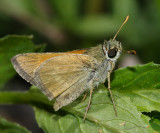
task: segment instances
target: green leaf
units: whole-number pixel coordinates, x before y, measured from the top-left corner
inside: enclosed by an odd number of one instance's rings
[[[142,114],[139,110],[146,111],[146,108],[150,108],[150,110],[158,110],[160,103],[158,100],[160,99],[159,95],[160,93],[158,89],[159,88],[158,84],[160,83],[160,79],[158,78],[160,74],[159,70],[160,66],[150,63],[142,66],[140,65],[133,67],[128,67],[124,69],[120,69],[114,72],[112,76],[113,79],[111,84],[115,102],[116,102],[116,106],[118,114],[116,118],[112,103],[108,94],[106,87],[100,86],[93,94],[91,107],[87,116],[85,123],[84,124],[83,120],[84,111],[86,107],[88,102],[88,97],[83,103],[79,103],[82,97],[77,100],[73,103],[61,109],[65,112],[60,111],[57,113],[49,112],[45,110],[34,107],[35,112],[37,121],[40,127],[47,133],[54,131],[57,132],[98,132],[100,129],[103,132],[135,132],[140,133],[142,132],[147,133],[154,132],[152,128],[149,126],[149,122],[150,118]],[[158,102],[156,107],[154,102],[149,101],[153,101],[153,97],[150,96],[141,103],[140,101],[137,103],[137,100],[143,99],[143,96],[139,99],[133,97],[132,95],[136,96],[138,95],[132,92],[139,91],[146,92],[149,90],[153,90],[146,94],[155,96],[154,100]],[[151,104],[148,106],[144,109],[144,104]],[[70,127],[78,127],[72,129],[72,131]],[[51,128],[54,123],[54,127],[58,128]],[[42,119],[44,120],[45,117],[45,123]],[[152,82],[149,81],[152,79]],[[135,105],[138,104],[139,106]],[[67,122],[67,127],[66,125]]]
[[[150,122],[151,125],[153,129],[159,132],[160,132],[160,119],[152,119]]]
[[[15,71],[11,63],[11,58],[17,54],[23,53],[32,52],[35,50],[37,51],[39,50],[40,52],[43,47],[44,49],[44,45],[40,46],[34,46],[33,42],[30,40],[34,37],[30,36],[22,36],[14,35],[10,35],[2,38],[0,38],[0,62],[4,65],[0,65],[0,88],[11,78],[15,75]]]
[[[122,97],[125,96],[129,97],[129,98],[134,105],[136,105],[139,110],[142,111],[150,112],[154,110],[160,111],[160,69],[160,65],[152,64],[154,63],[148,63],[150,64],[142,65],[138,65],[134,67],[128,67],[124,69],[120,69],[118,70],[114,73],[112,83],[111,82],[112,89],[121,95]],[[114,77],[115,74],[115,79]]]
[[[154,111],[150,112],[147,113],[145,112],[143,113],[151,118],[151,120],[149,122],[152,128],[157,131],[160,132],[160,112]]]
[[[0,118],[0,133],[31,133],[31,132],[27,130],[27,129],[23,127],[18,124],[10,122],[9,122],[3,118],[1,116]]]
[[[47,133],[54,132],[67,132],[65,133],[71,132],[84,133],[91,132],[95,133],[100,132],[106,133],[113,132],[117,133],[122,132],[133,133],[153,133],[154,131],[150,125],[149,121],[152,119],[139,111],[152,111],[154,110],[159,111],[160,101],[160,92],[159,88],[160,80],[158,77],[160,76],[160,65],[150,63],[145,65],[138,65],[133,67],[129,67],[121,69],[119,69],[112,73],[112,78],[111,83],[112,91],[117,110],[118,116],[116,117],[110,97],[107,89],[104,85],[100,85],[99,87],[95,89],[93,94],[91,107],[87,115],[85,122],[83,122],[83,118],[86,107],[88,103],[88,96],[84,102],[80,102],[83,97],[82,96],[71,104],[62,108],[57,113],[53,109],[53,101],[49,102],[46,97],[42,94],[40,92],[36,87],[32,87],[30,91],[25,93],[15,92],[0,92],[0,103],[25,103],[33,105],[38,125]]]
[[[112,104],[106,102],[110,99],[103,96],[105,94],[99,94],[99,95],[93,98],[92,101],[97,100],[95,99],[100,99],[100,97],[105,98],[100,100],[100,102],[104,102],[102,103],[96,104],[93,102],[90,110],[87,116],[87,118],[84,123],[83,120],[84,110],[86,106],[82,102],[81,106],[72,108],[64,108],[63,110],[67,111],[68,113],[60,111],[56,113],[51,112],[46,110],[35,107],[34,108],[35,113],[38,124],[45,132],[45,133],[56,132],[56,133],[60,132],[71,133],[69,132],[86,133],[91,132],[96,133],[100,130],[105,133],[112,132],[118,133],[123,131],[133,133],[133,132],[142,133],[142,132],[147,133],[153,132],[152,128],[147,128],[149,124],[147,119],[147,122],[145,117],[144,119],[142,115],[139,111],[138,113],[137,109],[131,103],[127,101],[129,99],[123,98],[120,99],[118,105],[119,106],[118,113],[118,117],[116,117],[114,113]]]

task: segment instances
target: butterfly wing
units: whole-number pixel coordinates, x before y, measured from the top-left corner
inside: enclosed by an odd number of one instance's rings
[[[11,60],[12,63],[15,69],[19,74],[22,77],[27,81],[33,84],[34,86],[35,84],[34,78],[36,69],[46,60],[52,57],[62,55],[65,53],[28,53],[26,54],[21,54],[14,56]]]
[[[91,80],[87,77],[91,77],[89,76],[93,74],[87,72],[85,75],[86,76],[81,77],[83,78],[78,80],[65,91],[57,97],[55,103],[54,102],[54,107],[55,111],[59,110],[62,107],[67,105],[71,103],[76,99],[85,91],[92,88],[93,86],[94,88],[93,84],[93,80]]]
[[[85,84],[87,83],[83,81],[85,80],[85,81],[89,82],[89,81],[93,76],[91,74],[96,67],[97,66],[97,62],[96,59],[87,55],[77,54],[73,54],[69,53],[61,56],[57,56],[49,59],[40,65],[40,67],[36,70],[35,74],[35,78],[36,84],[43,92],[50,92],[48,93],[49,94],[45,93],[49,98],[50,100],[56,97],[57,97],[63,93],[68,89],[73,88],[78,88],[77,83],[79,86],[81,82],[82,83],[81,86],[87,85]],[[87,88],[86,86],[84,89]]]
[[[71,53],[82,54],[87,50],[74,50],[76,51],[71,51],[63,53],[33,53],[19,54],[15,56],[11,59],[11,61],[15,69],[19,75],[27,81],[34,85],[36,85],[35,77],[35,73],[38,67],[44,62],[48,59],[54,57],[63,55],[67,53]],[[49,91],[45,90],[46,91],[42,90],[43,93],[47,95],[52,95]]]
[[[72,53],[81,54],[85,52],[87,50],[74,50],[76,51],[71,51],[63,53],[33,53],[19,54],[15,56],[11,59],[11,61],[15,69],[19,74],[22,77],[27,81],[34,85],[35,85],[35,83],[34,78],[36,69],[45,61],[50,58],[57,56],[63,55],[67,53]]]

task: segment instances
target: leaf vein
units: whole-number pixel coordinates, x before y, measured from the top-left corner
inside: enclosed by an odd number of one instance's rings
[[[77,116],[76,117],[77,121],[78,121],[80,132],[83,133],[82,129],[81,129],[79,120]]]
[[[60,119],[58,119],[58,123],[60,130],[61,133],[63,133],[60,125]]]

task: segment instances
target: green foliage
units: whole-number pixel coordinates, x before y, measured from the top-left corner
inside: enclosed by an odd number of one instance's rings
[[[97,133],[100,129],[104,132],[133,132],[142,133],[140,132],[150,133],[154,132],[152,128],[157,129],[158,121],[157,123],[158,117],[154,120],[152,119],[151,124],[152,126],[149,125],[150,118],[139,111],[151,111],[155,110],[160,111],[160,104],[159,99],[160,92],[158,84],[160,83],[159,79],[154,77],[159,77],[160,73],[159,71],[160,65],[150,63],[145,65],[140,65],[117,70],[113,74],[113,79],[111,85],[114,98],[116,105],[118,116],[116,117],[110,97],[106,87],[102,85],[94,91],[92,99],[92,104],[88,114],[87,115],[85,122],[83,122],[84,111],[86,107],[88,102],[88,97],[84,102],[80,103],[82,97],[75,101],[71,104],[62,108],[59,112],[54,112],[52,106],[53,102],[49,102],[47,98],[35,87],[32,87],[29,92],[1,92],[0,95],[1,98],[0,103],[25,103],[33,105],[38,125],[47,133],[53,132],[61,132],[59,131],[68,132],[87,132],[91,131]],[[155,79],[151,82],[150,79]]]
[[[143,113],[151,118],[151,120],[149,121],[151,126],[152,126],[152,128],[159,132],[160,132],[160,112],[154,111],[150,112],[152,113],[149,112],[145,113],[147,112]]]
[[[160,132],[160,120],[156,118],[150,121],[151,126],[157,131]]]
[[[32,36],[22,36],[14,35],[10,35],[0,39],[0,63],[1,61],[0,70],[0,88],[11,78],[15,75],[15,71],[11,63],[11,58],[16,55],[22,53],[24,53],[36,51],[42,51],[40,50],[44,47],[43,45],[39,46],[36,46],[32,43],[31,38],[32,40]]]
[[[0,117],[0,132],[3,133],[32,133],[26,129],[23,127],[22,127],[19,125],[15,123],[8,122],[8,121]]]
[[[139,65],[135,67],[128,67],[125,69],[119,69],[116,75],[119,78],[113,78],[112,83],[113,90],[118,90],[116,91],[122,95],[122,96],[126,96],[130,97],[130,99],[138,108],[138,110],[143,111],[149,112],[155,110],[156,110],[160,111],[160,106],[159,101],[160,97],[159,92],[160,94],[160,77],[159,79],[160,73],[159,74],[160,68],[160,66],[152,63],[150,63],[143,66]]]

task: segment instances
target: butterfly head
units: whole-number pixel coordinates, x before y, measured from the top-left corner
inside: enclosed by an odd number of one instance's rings
[[[105,39],[103,47],[103,51],[106,56],[107,59],[114,61],[116,61],[119,57],[122,50],[122,47],[120,42],[115,40],[118,34],[122,28],[124,24],[128,21],[129,17],[128,15],[122,24],[117,32],[113,38],[113,39],[108,40],[110,41],[106,41]]]
[[[122,47],[120,42],[112,39],[111,39],[108,41],[105,40],[103,46],[103,50],[105,54],[107,59],[113,60],[117,60],[119,57],[122,50]]]

